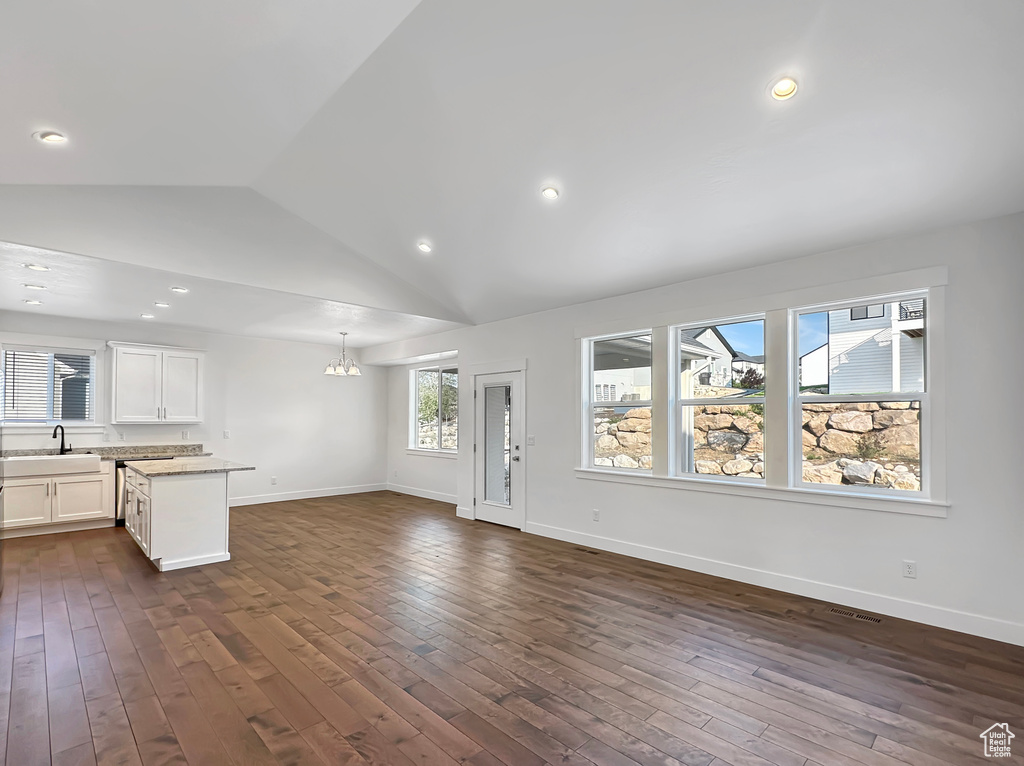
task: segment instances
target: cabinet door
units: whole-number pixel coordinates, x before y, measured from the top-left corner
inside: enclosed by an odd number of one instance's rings
[[[49,523],[51,519],[51,478],[12,479],[4,482],[3,501],[3,527],[10,528]]]
[[[137,499],[136,504],[137,508],[136,527],[137,534],[136,539],[142,550],[147,556],[151,556],[150,549],[151,505],[150,499],[141,493],[136,494]]]
[[[200,422],[202,418],[202,403],[203,355],[192,352],[181,352],[168,350],[163,352],[163,372],[162,385],[163,391],[162,414],[164,422]]]
[[[129,485],[125,490],[126,494],[125,513],[125,528],[133,538],[137,541],[136,518],[136,500],[135,489]]]
[[[161,418],[161,392],[162,352],[154,349],[116,348],[115,353],[113,391],[113,423],[130,423],[159,422]]]
[[[101,475],[85,475],[60,477],[53,480],[52,522],[67,522],[112,517],[113,507],[106,507],[104,501],[106,497],[104,480]]]

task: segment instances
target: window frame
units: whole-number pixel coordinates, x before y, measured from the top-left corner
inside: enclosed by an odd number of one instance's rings
[[[885,319],[885,303],[880,304],[861,304],[849,307],[850,317],[850,321],[860,321],[874,319]],[[882,306],[882,313],[876,316],[871,314],[871,309],[876,306]],[[854,316],[854,312],[862,307],[866,314],[862,317]]]
[[[79,347],[38,343],[13,342],[3,341],[0,345],[0,426],[13,429],[41,429],[48,430],[60,424],[68,429],[91,429],[101,425],[101,414],[98,410],[100,398],[97,394],[101,381],[99,357],[102,351],[95,347],[85,346]],[[18,351],[48,355],[47,406],[48,417],[44,419],[13,419],[7,417],[6,406],[6,351]],[[89,393],[88,410],[91,416],[89,419],[53,418],[54,396],[53,365],[55,356],[62,354],[89,357],[90,361]]]
[[[458,363],[448,365],[438,363],[409,369],[410,393],[409,437],[407,451],[417,454],[451,457],[457,456],[458,451],[459,433],[456,429],[456,446],[452,448],[442,448],[444,422],[442,414],[444,374],[454,372],[459,380],[456,386],[456,424],[458,420],[459,399],[458,390],[461,385]],[[437,400],[438,404],[437,421],[437,448],[419,446],[419,372],[437,371]]]
[[[937,473],[932,464],[931,438],[933,409],[930,394],[932,376],[930,366],[932,335],[930,317],[932,313],[931,289],[922,288],[860,298],[827,302],[788,309],[790,330],[789,347],[789,451],[787,455],[790,488],[801,492],[824,493],[837,492],[833,487],[842,486],[840,491],[866,497],[917,501],[931,501],[934,494],[932,478]],[[801,394],[799,382],[799,316],[806,314],[849,310],[852,322],[852,310],[860,306],[880,304],[884,306],[922,298],[926,307],[922,320],[924,324],[924,347],[923,352],[924,390],[919,392],[876,392],[868,394]],[[837,485],[817,484],[803,481],[802,413],[804,404],[877,403],[882,402],[919,402],[919,437],[920,491],[902,490],[874,485]],[[886,317],[884,310],[882,317],[867,317],[877,319]]]
[[[683,416],[685,407],[749,404],[759,404],[767,410],[766,404],[768,380],[765,376],[765,393],[758,397],[732,398],[728,397],[700,398],[684,398],[680,389],[681,348],[679,334],[685,329],[710,328],[753,321],[762,321],[762,333],[766,335],[767,317],[764,312],[752,314],[671,325],[668,327],[669,349],[669,367],[671,371],[670,404],[669,410],[672,418],[670,449],[670,475],[695,481],[750,485],[755,487],[766,486],[766,475],[760,478],[698,473],[693,469],[693,434],[685,429]],[[767,428],[765,424],[764,457],[767,458]],[[732,359],[728,367],[732,375]]]
[[[584,338],[582,368],[585,381],[583,393],[583,406],[582,419],[584,426],[581,431],[583,464],[590,470],[623,475],[653,476],[654,429],[655,425],[654,417],[655,411],[653,389],[651,400],[632,400],[628,403],[633,407],[646,407],[651,409],[652,417],[651,445],[652,449],[652,468],[622,468],[614,466],[598,466],[595,462],[594,413],[595,399],[594,364],[594,344],[598,342],[649,335],[651,339],[652,361],[651,365],[652,389],[654,382],[654,357],[657,352],[654,328],[643,328],[627,331]],[[599,400],[603,404],[607,404],[607,400]]]

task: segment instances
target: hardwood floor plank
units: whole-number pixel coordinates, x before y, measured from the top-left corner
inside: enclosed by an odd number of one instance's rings
[[[105,529],[5,541],[5,589],[0,601],[0,766],[26,763],[265,764],[372,764],[640,766],[956,766],[981,763],[979,732],[997,720],[1024,727],[1024,649],[889,618],[865,625],[831,614],[821,602],[455,518],[445,504],[386,491],[233,509],[230,562],[158,573],[121,529]]]

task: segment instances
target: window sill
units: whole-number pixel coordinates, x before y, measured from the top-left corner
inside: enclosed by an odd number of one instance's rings
[[[458,455],[457,450],[437,450],[425,449],[407,448],[405,452],[409,455],[431,457],[449,459],[457,459]]]
[[[816,505],[944,518],[948,515],[949,503],[924,499],[869,496],[847,491],[769,487],[736,481],[694,479],[685,477],[667,477],[613,470],[589,468],[576,468],[577,478],[592,480],[680,489]]]

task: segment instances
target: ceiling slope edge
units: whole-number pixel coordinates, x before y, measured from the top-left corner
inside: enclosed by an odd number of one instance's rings
[[[255,191],[245,187],[165,187],[0,185],[0,240],[213,279],[465,324],[468,319],[443,301],[427,295],[358,252]]]

